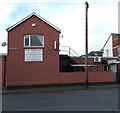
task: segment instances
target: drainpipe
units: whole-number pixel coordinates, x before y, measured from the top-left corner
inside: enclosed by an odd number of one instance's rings
[[[7,83],[6,70],[6,56],[4,56],[4,79],[3,77],[4,82],[3,86],[6,87],[7,87]]]

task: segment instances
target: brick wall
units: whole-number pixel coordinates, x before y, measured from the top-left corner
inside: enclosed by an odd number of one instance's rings
[[[120,47],[120,38],[115,35],[112,35],[112,39],[113,49],[113,56],[118,56],[118,47]]]

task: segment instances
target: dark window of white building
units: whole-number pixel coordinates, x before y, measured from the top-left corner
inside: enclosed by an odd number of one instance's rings
[[[109,71],[109,69],[108,65],[104,65],[103,68],[103,72],[105,72]]]

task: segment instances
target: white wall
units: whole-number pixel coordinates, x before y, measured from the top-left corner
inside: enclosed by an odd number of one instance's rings
[[[104,48],[103,58],[104,57],[113,57],[112,42],[112,37],[111,35],[107,43]]]

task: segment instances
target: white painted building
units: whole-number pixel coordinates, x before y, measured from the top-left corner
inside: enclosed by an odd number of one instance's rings
[[[102,49],[103,53],[103,57],[113,57],[112,44],[112,35],[111,33],[107,40]]]
[[[103,53],[103,57],[117,57],[118,55],[118,48],[120,48],[119,39],[120,41],[120,34],[115,33],[111,33],[104,45],[102,49]]]

